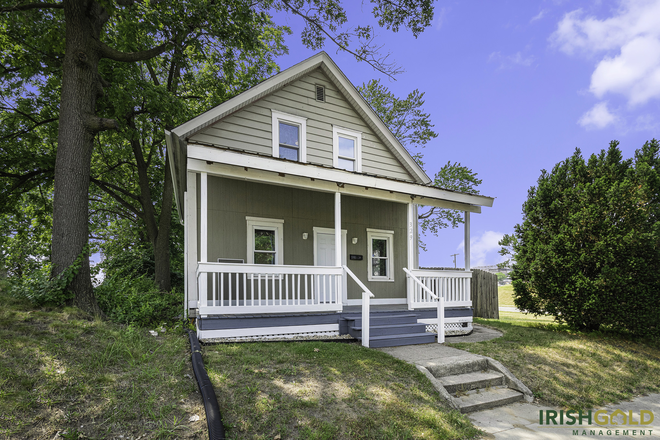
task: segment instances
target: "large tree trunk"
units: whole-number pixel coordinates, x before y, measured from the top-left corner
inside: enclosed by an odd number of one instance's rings
[[[99,54],[94,44],[99,38],[102,27],[107,19],[104,9],[94,2],[65,0],[64,5],[66,28],[66,46],[63,67],[62,91],[59,122],[58,145],[55,168],[54,189],[52,250],[53,276],[58,275],[71,265],[84,250],[88,242],[88,196],[93,138],[105,121],[95,117],[96,99],[101,90],[98,72]],[[82,265],[68,288],[74,293],[74,304],[86,312],[96,315],[102,314],[95,298],[90,278],[89,254],[82,259]]]
[[[171,216],[172,212],[173,187],[170,166],[169,157],[166,156],[163,196],[160,216],[157,240],[154,248],[155,268],[155,280],[160,290],[168,292],[171,288],[170,245]]]

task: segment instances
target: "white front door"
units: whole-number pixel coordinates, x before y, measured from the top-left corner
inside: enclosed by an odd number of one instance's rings
[[[314,227],[314,266],[335,266],[335,237],[334,230],[329,228],[322,228]],[[346,231],[342,229],[342,264],[346,265]],[[347,299],[346,280],[344,276],[341,288],[342,294],[342,301],[345,303]],[[334,291],[334,286],[329,279],[323,288],[328,289],[325,291]]]

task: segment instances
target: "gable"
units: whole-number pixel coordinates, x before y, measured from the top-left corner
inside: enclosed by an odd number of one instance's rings
[[[323,70],[319,67],[281,88],[263,97],[194,134],[188,142],[215,146],[265,155],[272,156],[272,110],[307,118],[307,163],[329,167],[333,166],[333,125],[335,125],[362,133],[362,172],[412,182],[417,181],[407,169],[346,98],[333,81],[330,80]],[[325,87],[326,101],[321,103],[315,99],[315,90],[317,84]]]

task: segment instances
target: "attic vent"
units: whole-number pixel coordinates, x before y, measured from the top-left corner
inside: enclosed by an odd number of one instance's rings
[[[325,90],[324,86],[318,85],[316,85],[316,100],[324,102],[325,100]]]

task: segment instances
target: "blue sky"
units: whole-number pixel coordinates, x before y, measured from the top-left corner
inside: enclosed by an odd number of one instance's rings
[[[648,140],[660,137],[660,0],[646,1],[503,1],[472,0],[436,2],[434,23],[416,40],[405,28],[396,34],[380,28],[378,41],[406,71],[392,81],[347,54],[337,53],[329,44],[325,49],[354,84],[358,85],[378,77],[398,96],[403,97],[416,88],[425,93],[425,108],[440,135],[425,148],[426,172],[432,177],[447,161],[458,162],[472,169],[482,180],[481,193],[496,198],[493,207],[472,215],[471,262],[472,266],[499,263],[497,240],[522,220],[521,208],[529,188],[535,184],[541,169],[549,169],[572,154],[577,146],[586,157],[608,147],[610,140],[618,140],[625,157],[629,157]],[[421,266],[453,266],[452,254],[459,252],[459,268],[463,261],[463,227],[441,231],[438,237],[425,237],[429,250],[420,254]],[[276,19],[279,24],[288,23],[294,32],[287,40],[289,54],[278,59],[281,68],[285,69],[314,54],[300,43],[301,22],[293,17],[278,15]],[[377,24],[371,15],[369,3],[345,2],[350,25]]]

